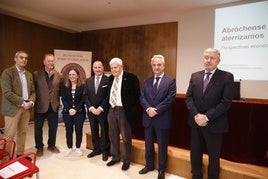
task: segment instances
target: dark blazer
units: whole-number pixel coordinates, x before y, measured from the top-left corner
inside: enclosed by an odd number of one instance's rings
[[[141,105],[143,109],[143,126],[146,127],[150,126],[152,122],[153,122],[156,127],[159,128],[164,129],[171,128],[172,122],[172,103],[174,102],[176,94],[176,80],[173,78],[166,75],[165,74],[162,78],[157,90],[156,94],[153,94],[153,85],[154,77],[151,77],[145,80],[144,86],[142,92],[140,99]],[[153,120],[147,115],[146,110],[149,107],[153,107],[157,109],[158,116],[157,114],[153,119]]]
[[[121,88],[121,96],[123,107],[126,112],[128,122],[129,122],[132,126],[136,117],[136,105],[139,99],[140,95],[140,89],[138,77],[133,74],[123,71],[122,81]],[[110,91],[113,83],[114,77],[112,74],[109,78],[108,86],[108,90],[107,103],[110,108],[109,100],[110,98]]]
[[[2,114],[8,116],[15,116],[18,111],[24,100],[22,97],[22,86],[17,68],[15,67],[17,66],[13,66],[8,68],[3,71],[1,76],[1,80],[2,96],[3,94],[2,101]],[[36,95],[33,81],[33,77],[31,73],[29,71],[25,70],[25,74],[27,81],[27,85],[29,97],[29,100],[35,102]]]
[[[56,112],[58,111],[60,103],[60,90],[62,82],[62,76],[59,72],[55,71],[54,74],[52,85],[51,89],[49,89],[47,83],[45,74],[46,72],[44,68],[40,69],[42,70],[36,71],[34,73],[34,80],[36,91],[36,100],[37,98],[34,108],[36,113],[43,113],[47,112],[48,109],[50,104],[51,104],[53,111]]]
[[[217,69],[211,78],[204,95],[202,91],[203,87],[203,82],[205,71],[203,70],[192,74],[190,80],[189,86],[186,95],[186,105],[189,111],[189,117],[188,122],[191,127],[197,128],[198,126],[194,120],[194,116],[199,113],[204,114],[208,117],[209,121],[207,127],[210,132],[218,133],[227,132],[228,130],[227,111],[230,107],[232,102],[234,87],[234,79],[232,74],[228,72]]]
[[[75,96],[74,100],[72,97],[71,88],[71,87],[68,88],[64,85],[62,85],[61,94],[61,98],[63,105],[63,113],[67,113],[68,114],[70,109],[72,108],[76,110],[78,112],[83,112],[85,111],[84,102],[84,92],[85,86],[84,84],[80,84],[82,85],[76,87]]]
[[[85,96],[85,101],[87,108],[87,109],[92,106],[93,106],[96,108],[98,108],[100,106],[105,110],[107,106],[106,101],[107,97],[108,85],[108,77],[105,75],[103,75],[101,79],[97,93],[96,95],[95,92],[95,76],[93,76],[89,78],[86,80],[85,88],[85,92],[86,98]],[[105,112],[107,112],[106,110]]]

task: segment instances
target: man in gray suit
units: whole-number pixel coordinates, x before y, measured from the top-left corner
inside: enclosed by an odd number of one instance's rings
[[[15,55],[15,65],[6,69],[2,73],[1,77],[2,99],[2,114],[4,115],[5,123],[5,130],[4,137],[7,139],[14,139],[15,135],[17,136],[16,143],[17,141],[17,156],[24,154],[25,146],[26,134],[28,126],[28,123],[30,119],[30,110],[34,105],[36,95],[33,80],[32,74],[28,71],[25,68],[27,64],[28,60],[28,54],[23,51],[18,51]],[[8,150],[10,151],[10,147]]]
[[[231,73],[218,69],[217,66],[220,62],[220,53],[217,49],[209,48],[204,51],[203,57],[205,69],[194,73],[191,76],[189,86],[186,95],[186,105],[189,111],[189,115],[188,122],[191,128],[191,151],[190,155],[191,161],[191,170],[193,179],[202,179],[202,157],[205,145],[209,158],[208,175],[208,179],[215,179],[219,178],[219,166],[220,151],[222,143],[222,134],[228,131],[227,111],[230,107],[232,102],[234,85],[234,79]]]
[[[165,61],[163,55],[154,55],[151,60],[151,64],[154,75],[146,80],[143,87],[142,92],[140,99],[141,105],[143,109],[143,125],[145,133],[145,153],[146,165],[143,169],[139,171],[139,174],[145,174],[150,171],[154,170],[154,161],[155,157],[154,146],[155,136],[156,136],[158,143],[159,168],[158,173],[158,179],[165,179],[165,171],[167,167],[167,150],[168,146],[169,130],[172,125],[172,103],[174,102],[176,93],[176,82],[174,78],[168,76],[164,73],[165,65]]]
[[[53,54],[45,54],[43,62],[44,67],[38,71],[34,72],[34,80],[36,91],[36,102],[34,110],[35,110],[35,140],[37,151],[37,156],[43,156],[43,125],[46,118],[48,122],[49,131],[48,142],[47,141],[48,147],[47,149],[53,153],[60,153],[59,149],[55,146],[56,140],[56,136],[58,124],[58,111],[60,103],[60,87],[62,83],[62,76],[59,72],[55,70],[55,60]]]

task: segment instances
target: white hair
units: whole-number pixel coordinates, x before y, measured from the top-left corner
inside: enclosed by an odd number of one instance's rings
[[[151,59],[151,64],[155,59],[159,59],[163,64],[165,64],[165,60],[163,55],[154,55]]]
[[[114,58],[112,58],[109,63],[109,65],[116,63],[117,64],[121,66],[123,66],[123,63],[121,59],[116,57]]]
[[[204,52],[204,53],[207,52],[215,52],[217,55],[219,59],[220,57],[220,51],[218,49],[212,48],[207,48]]]

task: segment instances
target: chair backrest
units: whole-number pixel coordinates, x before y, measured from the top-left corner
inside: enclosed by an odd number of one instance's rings
[[[13,140],[7,140],[1,137],[0,138],[0,163],[6,162],[7,161],[13,159],[15,154],[16,142]]]

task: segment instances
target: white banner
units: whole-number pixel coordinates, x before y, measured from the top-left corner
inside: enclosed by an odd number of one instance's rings
[[[91,76],[91,68],[92,52],[86,51],[77,51],[63,50],[59,50],[55,49],[54,51],[55,61],[55,69],[62,73],[66,80],[68,78],[68,74],[67,74],[70,68],[75,67],[79,70],[82,79],[84,83],[86,79],[87,78]]]

